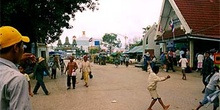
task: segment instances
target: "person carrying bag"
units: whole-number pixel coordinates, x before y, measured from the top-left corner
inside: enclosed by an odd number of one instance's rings
[[[70,57],[70,62],[68,62],[65,73],[67,74],[67,90],[69,90],[71,85],[70,80],[72,80],[72,84],[74,90],[75,89],[76,77],[77,74],[76,71],[78,68],[77,64],[75,64],[77,63],[73,61],[74,59],[74,57]]]

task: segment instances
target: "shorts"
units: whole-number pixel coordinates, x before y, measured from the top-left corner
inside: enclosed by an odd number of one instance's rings
[[[157,90],[149,90],[150,94],[152,98],[153,99],[157,99],[162,98],[158,95]]]
[[[197,64],[197,68],[202,68],[203,64],[203,62],[198,62]]]

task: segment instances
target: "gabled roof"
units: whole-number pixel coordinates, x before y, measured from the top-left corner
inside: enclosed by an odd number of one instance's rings
[[[159,25],[162,26],[160,25],[168,24],[169,20],[169,17],[171,17],[174,15],[169,15],[171,11],[170,7],[171,9],[172,7],[177,16],[180,20],[182,25],[185,30],[185,31],[180,28],[182,27],[175,28],[175,35],[176,37],[180,37],[185,35],[188,34],[192,36],[196,36],[197,38],[201,37],[202,38],[215,39],[219,39],[220,37],[220,10],[219,6],[220,6],[219,0],[164,0],[164,3],[162,7],[161,17],[159,21]],[[172,33],[170,30],[166,30],[157,40],[161,40],[163,35],[163,39],[168,39],[173,37]]]

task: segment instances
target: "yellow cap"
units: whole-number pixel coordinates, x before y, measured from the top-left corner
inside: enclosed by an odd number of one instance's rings
[[[30,41],[29,37],[25,36],[22,36],[18,30],[10,26],[4,26],[0,27],[0,49],[3,48],[5,48],[13,45],[20,42],[21,41],[25,42],[29,42]]]

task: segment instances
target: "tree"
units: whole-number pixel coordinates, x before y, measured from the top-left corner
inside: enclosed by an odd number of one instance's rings
[[[143,41],[141,38],[141,41],[135,41],[135,43],[131,45],[130,44],[130,49],[134,48],[136,46],[141,46]]]
[[[113,46],[114,47],[120,47],[121,45],[121,40],[119,39],[117,39],[117,34],[112,33],[108,34],[110,33],[106,33],[102,38],[103,42],[109,43],[108,44]]]
[[[69,24],[69,22],[72,18],[74,21],[75,13],[78,11],[82,12],[86,10],[86,9],[93,10],[98,9],[96,5],[99,5],[98,0],[32,0],[34,1],[26,0],[1,0],[1,4],[0,15],[1,13],[0,22],[0,26],[8,25],[12,26],[16,28],[24,35],[26,35],[30,37],[31,42],[40,42],[49,44],[50,43],[54,42],[59,39],[59,37],[62,33],[64,28],[70,29],[74,27]]]

